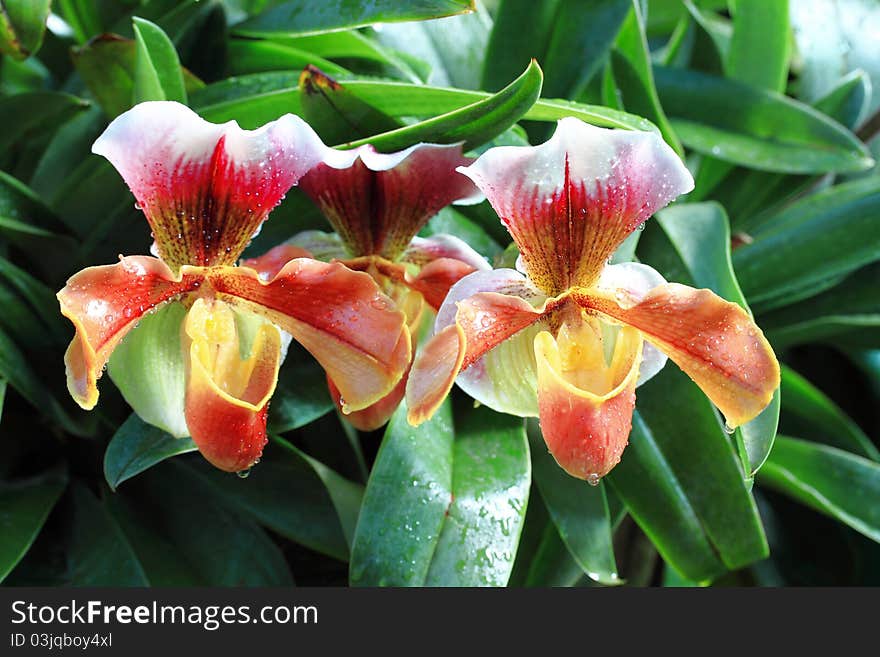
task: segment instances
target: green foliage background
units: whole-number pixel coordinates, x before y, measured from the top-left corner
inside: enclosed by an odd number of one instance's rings
[[[864,0],[499,0],[472,5],[468,0],[283,0],[0,0],[0,511],[0,580],[9,585],[508,585],[877,584],[880,578],[880,454],[877,448],[880,357],[880,180],[869,149],[878,150],[880,57],[869,31],[880,22],[880,5]],[[633,433],[621,464],[595,489],[564,475],[548,454],[535,424],[477,407],[457,391],[432,421],[415,430],[397,413],[385,431],[360,435],[333,411],[321,369],[292,348],[270,409],[270,441],[262,461],[245,480],[214,470],[199,458],[190,439],[175,440],[140,421],[106,380],[99,407],[89,415],[76,409],[64,390],[63,353],[72,331],[58,312],[54,294],[77,269],[148,250],[148,228],[116,171],[88,149],[110,120],[139,100],[185,101],[209,121],[237,120],[250,129],[289,111],[304,116],[329,144],[370,142],[391,151],[419,141],[462,142],[478,152],[490,145],[540,143],[562,115],[609,127],[658,130],[695,173],[696,188],[629,239],[615,258],[643,260],[672,280],[710,289],[752,310],[783,362],[782,392],[759,418],[728,436],[710,402],[673,365],[639,390]],[[456,233],[490,259],[500,259],[510,240],[487,204],[441,211],[424,231]],[[255,255],[303,229],[327,227],[306,198],[293,189],[250,248]],[[343,84],[339,91],[299,89],[300,72],[313,64]]]

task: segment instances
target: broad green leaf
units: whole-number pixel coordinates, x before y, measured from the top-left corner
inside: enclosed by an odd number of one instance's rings
[[[859,171],[872,166],[870,154],[852,133],[813,108],[781,95],[722,78],[693,71],[655,67],[654,72],[658,94],[675,130],[685,145],[699,152],[728,162],[755,169],[788,173],[816,173]]]
[[[22,481],[10,482],[0,482],[0,557],[0,583],[7,576],[26,553],[39,533],[49,514],[65,487],[67,478],[65,473],[58,471],[51,471],[43,475]],[[2,398],[0,398],[0,412],[2,412]]]
[[[345,85],[341,84],[310,64],[302,73],[299,79],[299,89],[302,106],[302,116],[315,130],[326,143],[344,143],[367,137],[374,134],[400,129],[401,123],[369,105],[350,92]]]
[[[555,23],[560,0],[547,0],[537,3],[532,0],[501,0],[495,15],[494,25],[490,35],[482,71],[482,88],[493,90],[500,89],[529,63],[530,59],[537,59],[543,61]]]
[[[711,11],[706,10],[696,5],[690,0],[683,0],[683,4],[693,19],[695,23],[711,42],[714,47],[713,60],[717,57],[719,69],[728,58],[733,29],[730,21]],[[707,70],[714,67],[714,61],[707,68],[702,62],[692,62],[701,70]]]
[[[791,41],[789,31],[788,0],[737,0],[735,6],[732,37],[725,67],[728,76],[751,85],[782,93],[785,89],[791,52]]]
[[[639,389],[631,442],[620,463],[608,477],[636,521],[651,539],[664,559],[687,577],[699,581],[710,579],[725,570],[745,566],[766,556],[768,548],[754,501],[748,490],[737,455],[710,402],[685,374],[671,364]],[[686,412],[688,421],[681,423],[682,412]]]
[[[150,582],[131,545],[103,502],[97,499],[83,483],[76,483],[71,487],[72,525],[68,554],[68,575],[70,584],[74,586],[147,586]]]
[[[531,477],[528,441],[521,418],[498,414],[485,408],[469,409],[455,416],[455,438],[453,449],[452,501],[444,520],[425,582],[425,586],[506,586],[512,569],[527,506]]]
[[[285,35],[289,36],[315,34],[371,25],[375,23],[418,20],[422,20],[463,13],[474,9],[473,0],[376,0],[366,3],[359,0],[327,0],[317,3],[306,0],[288,0],[268,9],[235,27],[235,32],[242,35],[259,37]]]
[[[377,585],[505,585],[509,578],[524,517],[530,479],[528,448],[522,421],[481,408],[462,412],[453,428],[451,404],[448,400],[431,420],[414,429],[408,425],[403,405],[391,420],[371,474],[356,531],[350,567],[351,584],[364,586]]]
[[[56,10],[72,29],[77,42],[81,44],[104,31],[104,25],[99,10],[98,4],[92,0],[56,0],[55,4]]]
[[[166,459],[181,454],[191,452],[197,449],[191,438],[175,438],[159,428],[146,424],[133,412],[111,438],[104,455],[104,476],[111,489],[115,490],[120,484]]]
[[[184,557],[204,582],[211,586],[288,586],[294,583],[289,568],[279,547],[251,517],[236,510],[190,467],[175,459],[151,469],[131,482],[128,493],[137,503],[139,514],[153,524]],[[226,477],[242,485],[248,484],[225,472]]]
[[[54,290],[24,269],[15,265],[7,259],[0,257],[0,279],[8,291],[15,294],[20,303],[24,303],[30,315],[39,320],[43,328],[37,334],[45,334],[48,341],[57,344],[65,344],[70,337],[69,324],[57,311],[57,301]]]
[[[842,522],[876,542],[880,542],[880,464],[836,448],[779,435],[776,446],[761,473],[760,484],[775,489],[816,510]]]
[[[193,94],[192,104],[206,120],[221,122],[235,118],[246,128],[257,127],[287,112],[302,113],[302,107],[297,86],[298,74],[274,72],[244,76],[211,85]],[[348,90],[362,100],[376,109],[394,117],[430,117],[452,112],[493,96],[488,93],[395,82],[378,82],[367,80],[342,80]],[[539,100],[521,118],[539,121],[554,121],[567,116],[573,116],[586,122],[605,127],[642,130],[657,130],[650,121],[634,115],[602,107],[563,100]]]
[[[287,538],[319,552],[343,561],[347,559],[363,491],[361,486],[342,477],[282,439],[273,436],[260,462],[243,478],[219,471],[205,463],[181,466],[187,476],[198,480],[213,497]]]
[[[169,100],[187,103],[187,97],[179,57],[172,42],[160,27],[149,21],[135,17],[133,21],[136,45],[136,55],[133,82],[133,99],[135,103],[151,100]]]
[[[586,573],[591,579],[604,584],[620,584],[612,543],[612,531],[604,484],[593,487],[569,475],[559,467],[543,440],[538,423],[532,420],[528,424],[528,431],[534,479],[560,537],[578,566],[578,576]]]
[[[876,234],[880,221],[880,178],[869,177],[862,180],[835,186],[805,198],[791,205],[753,234],[754,241],[739,248],[733,254],[734,267],[743,290],[752,305],[760,312],[792,303],[803,298],[815,295],[832,285],[849,272],[880,258],[880,244],[863,236]]]
[[[676,204],[657,214],[657,222],[664,235],[655,229],[647,231],[640,245],[640,253],[645,261],[656,266],[667,279],[701,288],[708,288],[726,300],[734,302],[750,312],[732,268],[730,250],[730,233],[724,209],[716,203]],[[756,419],[737,428],[735,438],[739,446],[746,478],[750,479],[765,460],[772,447],[779,416],[779,395],[778,390],[768,407]]]
[[[1,0],[0,5],[0,53],[21,61],[33,54],[40,48],[46,27],[46,23],[50,10],[51,0]]]
[[[876,284],[880,275],[880,265],[874,263],[853,273],[831,288],[815,296],[769,312],[761,316],[761,322],[773,344],[783,347],[818,341],[835,343],[846,342],[850,334],[861,329],[870,330],[880,326],[880,287]],[[874,331],[874,344],[880,347],[880,334]]]
[[[658,127],[664,139],[679,155],[683,157],[683,149],[667,118],[659,100],[654,82],[650,54],[645,33],[644,18],[639,0],[632,0],[632,7],[617,37],[615,49],[611,54],[611,61],[614,68],[614,78],[619,87],[624,107],[636,114],[646,116]]]
[[[397,150],[419,142],[448,143],[464,142],[463,149],[467,150],[483,144],[494,138],[509,128],[525,114],[535,103],[540,95],[543,76],[537,64],[532,62],[523,74],[498,93],[455,110],[418,123],[353,142],[352,146],[368,143],[383,151]]]
[[[5,152],[25,138],[30,138],[39,133],[49,132],[79,112],[84,110],[89,106],[88,102],[69,94],[53,91],[38,91],[0,98],[0,152]]]
[[[230,66],[229,75],[239,75],[271,71],[300,70],[311,64],[330,76],[352,75],[347,69],[308,51],[273,41],[263,40],[231,39],[228,44]]]
[[[851,419],[829,398],[808,380],[789,367],[782,365],[782,408],[785,413],[786,425],[783,429],[788,433],[793,433],[790,428],[793,419],[799,436],[823,442],[835,447],[846,450],[876,461],[880,461],[880,452],[860,427]]]

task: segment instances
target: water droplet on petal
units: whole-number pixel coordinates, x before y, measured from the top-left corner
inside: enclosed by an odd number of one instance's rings
[[[726,434],[733,434],[735,431],[735,427],[731,427],[726,421],[724,425],[724,430]]]
[[[250,474],[251,470],[250,468],[246,468],[237,472],[236,471],[236,476],[241,479],[246,479]]]
[[[586,479],[587,483],[591,486],[598,486],[602,478],[596,473],[590,473]]]

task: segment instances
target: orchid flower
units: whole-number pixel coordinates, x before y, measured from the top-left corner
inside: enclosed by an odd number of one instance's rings
[[[449,234],[423,238],[415,236],[432,216],[452,202],[473,203],[481,201],[482,196],[469,179],[456,171],[456,167],[473,161],[462,156],[461,146],[422,143],[396,153],[380,154],[369,145],[348,151],[336,151],[331,158],[313,168],[302,179],[299,186],[320,209],[334,229],[334,235],[312,230],[302,233],[276,249],[275,257],[281,263],[294,254],[307,252],[319,259],[339,261],[354,270],[367,272],[406,315],[414,349],[425,304],[437,310],[454,282],[475,271],[489,269],[488,263],[462,240]],[[404,396],[406,375],[391,393],[375,404],[360,411],[347,413],[349,421],[360,430],[373,430],[386,423]],[[340,389],[328,378],[331,396],[340,408]]]
[[[656,271],[640,263],[606,264],[619,245],[657,210],[693,188],[693,178],[673,151],[655,134],[598,128],[566,117],[548,142],[536,147],[501,147],[488,150],[474,164],[459,169],[483,191],[520,249],[519,271],[508,269],[474,273],[457,282],[437,314],[434,336],[425,346],[411,369],[406,393],[411,424],[417,425],[430,417],[456,382],[478,401],[498,411],[523,416],[538,416],[545,442],[560,466],[570,474],[595,484],[619,462],[630,433],[636,386],[659,372],[668,357],[690,376],[724,415],[730,429],[753,419],[769,402],[779,383],[779,366],[769,344],[746,311],[709,291],[666,282]]]
[[[292,336],[316,358],[353,410],[364,408],[386,395],[398,382],[410,361],[410,339],[403,315],[368,276],[339,265],[298,258],[282,264],[259,261],[248,267],[234,265],[271,210],[309,169],[334,155],[303,120],[289,114],[254,131],[243,130],[234,122],[218,125],[206,122],[185,106],[168,101],[142,103],[115,119],[93,145],[93,152],[107,158],[125,179],[153,232],[156,256],[120,256],[119,264],[90,267],[75,274],[58,294],[62,313],[72,321],[77,332],[65,356],[69,392],[83,409],[92,409],[98,401],[97,379],[110,358],[110,376],[141,418],[178,436],[190,435],[205,458],[221,470],[242,471],[257,461],[266,442],[267,405],[275,388],[286,341]]]

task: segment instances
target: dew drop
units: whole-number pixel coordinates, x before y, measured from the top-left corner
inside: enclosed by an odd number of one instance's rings
[[[725,422],[724,426],[724,430],[726,434],[733,434],[735,431],[735,427],[731,427],[730,425]]]
[[[586,479],[587,483],[591,486],[598,486],[602,478],[596,473],[590,473]]]
[[[247,468],[236,472],[236,476],[241,479],[245,479],[250,475],[251,469]]]

